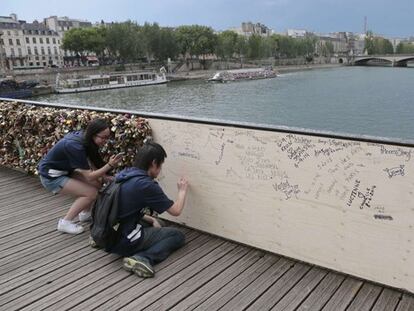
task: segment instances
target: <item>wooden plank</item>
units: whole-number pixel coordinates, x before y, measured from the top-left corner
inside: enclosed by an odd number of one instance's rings
[[[336,291],[342,283],[346,276],[331,271],[312,292],[302,304],[298,307],[297,311],[302,311],[321,310],[322,308]]]
[[[0,237],[0,248],[5,250],[10,247],[13,247],[22,243],[26,242],[28,236],[35,238],[55,232],[56,232],[57,220],[53,219],[40,224],[36,226],[28,227],[21,228],[18,232],[16,232],[11,235],[7,235]]]
[[[192,269],[196,269],[197,265],[197,262],[205,257],[209,257],[210,253],[215,252],[216,249],[223,245],[224,241],[216,238],[212,238],[198,249],[198,253],[194,255],[191,259],[189,257],[187,262],[183,263],[183,266],[179,269],[173,271],[171,270],[163,270],[156,273],[156,278],[146,280],[138,286],[133,286],[116,297],[109,300],[100,306],[100,308],[110,310],[114,310],[123,307],[127,305],[132,301],[138,299],[147,292],[151,290],[158,285],[164,282],[171,277],[176,274],[180,273],[181,270],[186,270],[189,274]]]
[[[21,202],[17,203],[8,210],[2,209],[3,215],[0,215],[1,222],[3,223],[12,222],[16,219],[26,218],[30,217],[33,213],[42,212],[46,209],[45,205],[50,202],[51,202],[50,197],[40,197],[36,196],[31,203]],[[31,208],[27,207],[31,204]]]
[[[18,216],[22,217],[27,214],[38,210],[42,210],[44,208],[44,204],[55,199],[54,197],[47,193],[35,195],[35,197],[32,192],[30,197],[26,200],[30,200],[30,203],[25,202],[23,198],[18,202],[8,205],[7,208],[1,208],[0,213],[0,217],[3,221],[3,219],[10,218],[18,215]],[[28,205],[31,205],[29,210]]]
[[[165,310],[170,309],[185,298],[191,296],[193,292],[204,286],[207,283],[229,268],[236,262],[246,255],[249,249],[241,246],[238,246],[223,257],[204,269],[199,273],[189,279],[179,286],[172,290],[166,295],[157,299],[153,304],[146,308],[146,310]]]
[[[49,220],[51,218],[56,218],[57,222],[58,218],[63,216],[61,211],[57,209],[55,210],[51,210],[41,215],[37,215],[32,217],[29,219],[22,219],[3,227],[0,227],[0,234],[3,235],[10,234],[18,231],[22,227],[29,226],[27,227],[34,226],[38,223],[45,222]],[[51,206],[52,205],[56,202],[51,202]]]
[[[13,308],[20,309],[29,305],[55,291],[68,285],[78,279],[86,277],[92,272],[96,270],[101,265],[120,260],[118,256],[108,254],[102,251],[95,251],[74,261],[60,267],[52,271],[48,271],[43,275],[37,279],[25,284],[21,286],[10,296],[8,292],[5,296],[8,301],[5,305],[1,296],[0,301],[1,307],[6,309]]]
[[[0,284],[8,282],[12,279],[25,274],[32,275],[38,268],[54,262],[58,259],[67,256],[71,256],[75,252],[83,248],[87,247],[87,239],[83,236],[79,235],[75,237],[72,236],[60,242],[50,246],[46,249],[41,250],[37,250],[31,254],[30,253],[23,256],[18,256],[9,258],[9,261],[3,264],[2,269],[3,274],[0,280]],[[31,257],[30,265],[27,265],[27,257]],[[84,240],[86,242],[79,243]]]
[[[116,262],[101,266],[96,266],[97,269],[88,275],[87,277],[78,279],[66,286],[53,292],[31,304],[27,308],[28,310],[39,309],[43,310],[47,309],[58,310],[65,310],[83,301],[88,297],[92,297],[102,289],[116,283],[130,275],[130,273],[122,269],[122,265],[120,260],[116,261]],[[187,243],[195,239],[200,236],[197,232],[186,230],[182,230],[185,234]],[[173,255],[179,256],[179,252]]]
[[[49,240],[42,241],[41,243],[28,247],[17,253],[11,254],[11,255],[0,260],[0,275],[3,275],[17,269],[17,270],[21,270],[23,266],[27,265],[27,258],[30,258],[31,266],[33,266],[37,260],[43,261],[42,260],[46,261],[48,255],[53,255],[62,250],[72,245],[76,245],[76,247],[83,247],[87,246],[87,235],[79,235],[74,237],[66,234],[57,233],[56,236]],[[79,243],[80,241],[86,241],[80,245]]]
[[[132,301],[127,305],[122,308],[125,310],[141,310],[148,307],[159,299],[168,294],[172,290],[178,287],[190,279],[197,275],[203,270],[216,263],[223,264],[223,258],[228,259],[227,255],[230,253],[230,259],[236,252],[237,256],[239,251],[236,247],[235,243],[225,242],[196,262],[172,276],[168,279],[152,288]],[[191,290],[184,286],[182,286],[180,290],[190,295]],[[155,310],[150,307],[149,309]]]
[[[19,223],[23,220],[36,219],[37,216],[47,218],[50,212],[58,212],[56,211],[63,212],[61,207],[65,207],[64,213],[61,215],[63,216],[69,208],[73,201],[73,199],[68,197],[62,197],[58,200],[54,200],[52,201],[48,200],[41,204],[41,208],[38,209],[34,208],[33,210],[26,207],[25,212],[20,215],[16,215],[12,217],[8,217],[2,218],[1,224],[1,228],[7,229],[15,227],[13,226]]]
[[[0,267],[10,259],[8,258],[14,255],[24,257],[26,253],[28,255],[35,251],[39,251],[52,245],[55,245],[55,243],[70,238],[66,233],[66,235],[56,231],[47,235],[35,236],[26,237],[25,241],[19,244],[13,244],[10,241],[10,245],[14,245],[12,247],[8,247],[3,250],[0,254]],[[12,260],[14,258],[10,258]]]
[[[382,290],[382,287],[378,286],[368,283],[364,283],[364,284],[354,299],[351,304],[347,309],[347,311],[370,311],[372,307],[378,298]]]
[[[232,299],[226,303],[226,305],[221,309],[226,310],[243,310],[249,306],[253,302],[274,283],[290,269],[294,266],[294,262],[285,258],[280,258],[276,263],[272,265],[269,269],[250,284],[242,290],[232,297]]]
[[[241,274],[229,282],[226,287],[219,290],[198,306],[193,310],[199,310],[208,309],[214,310],[218,309],[222,307],[236,294],[250,284],[263,273],[264,273],[280,258],[271,254],[266,254],[247,269]]]
[[[386,288],[384,288],[381,294],[372,309],[372,311],[382,311],[395,310],[402,296],[402,293],[392,289]]]
[[[362,281],[347,277],[335,293],[322,310],[327,311],[341,311],[346,309],[352,301],[358,292],[361,287],[363,283]]]
[[[396,307],[396,311],[410,311],[414,310],[414,296],[409,294],[403,294],[402,298],[397,308]]]
[[[13,186],[17,184],[23,180],[27,180],[27,178],[23,175],[14,175],[16,176],[5,177],[1,177],[0,180],[0,191],[1,189],[2,193],[6,193],[2,190],[8,189],[11,189]]]
[[[240,275],[247,269],[253,265],[263,256],[263,252],[258,250],[250,250],[248,253],[218,276],[214,278],[206,284],[201,287],[196,291],[189,296],[179,302],[178,304],[171,308],[171,311],[192,310],[214,294],[220,290],[228,285],[228,283],[239,275]]]
[[[0,289],[0,295],[11,291],[18,288],[19,289],[24,285],[33,281],[35,281],[45,275],[57,269],[61,269],[66,265],[97,251],[87,246],[81,246],[78,244],[74,244],[66,249],[62,249],[49,257],[45,257],[46,264],[40,259],[34,262],[33,266],[27,264],[21,267],[21,271],[17,270],[3,276],[1,280]],[[56,260],[51,260],[52,258]]]
[[[21,172],[5,166],[0,166],[0,178],[4,178],[12,176],[23,175],[27,175]]]
[[[1,181],[6,181],[8,180],[17,177],[28,176],[30,176],[24,173],[18,172],[17,172],[8,168],[1,166],[0,177]]]
[[[300,305],[319,283],[326,275],[327,271],[317,267],[313,267],[284,297],[271,309],[274,310],[292,310],[290,311],[296,310],[299,305]]]
[[[277,302],[281,300],[288,291],[311,269],[311,266],[298,262],[290,269],[270,287],[266,291],[263,295],[258,298],[254,303],[249,306],[247,310],[270,310]]]
[[[175,252],[164,261],[155,266],[156,272],[156,278],[161,282],[167,279],[176,272],[185,268],[192,259],[196,260],[205,254],[206,246],[207,248],[207,253],[211,245],[207,245],[209,240],[211,243],[211,238],[206,235],[202,235]],[[71,310],[82,310],[103,309],[102,305],[113,299],[115,299],[133,287],[137,290],[132,295],[138,295],[141,284],[141,282],[149,282],[133,274],[128,273],[128,277],[119,281],[115,284],[104,287],[95,295],[86,299],[84,295],[81,298],[81,302],[72,307]],[[219,242],[213,239],[213,243],[219,243]],[[202,255],[198,255],[200,251]]]
[[[40,185],[39,186],[40,181],[36,181],[34,180],[26,181],[26,179],[24,183],[20,183],[16,181],[16,183],[14,184],[9,185],[0,190],[0,195],[3,203],[4,202],[10,202],[8,203],[14,202],[15,199],[20,195],[27,193],[28,190],[32,191],[41,190]]]
[[[305,272],[291,271],[302,263],[292,263],[287,259],[268,254],[269,258],[274,257],[273,263],[256,270],[251,267],[263,265],[263,253],[214,238],[188,229],[183,230],[191,239],[185,246],[156,267],[157,277],[150,280],[143,280],[123,270],[119,257],[86,246],[88,233],[76,236],[65,235],[56,232],[55,209],[51,212],[47,209],[57,205],[62,215],[72,200],[63,196],[53,196],[48,200],[42,196],[43,189],[37,188],[22,200],[11,207],[4,205],[0,195],[0,224],[7,226],[9,221],[21,223],[2,232],[0,239],[0,275],[3,268],[9,268],[0,278],[0,309],[45,309],[52,310],[118,309],[137,309],[162,310],[213,309],[236,310],[272,307],[276,310],[346,310],[384,310],[411,311],[414,303],[413,296],[386,288],[377,296],[381,287],[371,284],[360,285],[356,291],[354,285],[361,281],[348,278],[339,286],[344,276],[331,272],[324,277],[317,273],[319,269],[304,265]],[[22,179],[19,189],[23,189],[26,180]],[[27,266],[27,256],[31,259]],[[0,185],[2,180],[0,168]],[[3,211],[6,218],[1,217]]]

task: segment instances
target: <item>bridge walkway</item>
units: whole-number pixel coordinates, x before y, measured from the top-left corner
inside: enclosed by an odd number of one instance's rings
[[[187,237],[186,245],[156,267],[156,276],[152,279],[141,279],[121,268],[121,261],[119,257],[88,246],[88,233],[75,236],[60,233],[55,230],[57,220],[68,208],[72,198],[50,195],[41,186],[38,179],[10,169],[0,168],[0,310],[220,310],[330,310],[334,311],[349,310],[386,310],[407,311],[414,310],[414,296],[403,292],[249,247],[184,227],[180,227]]]

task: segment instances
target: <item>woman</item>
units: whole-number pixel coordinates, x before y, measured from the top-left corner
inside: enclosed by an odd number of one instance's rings
[[[73,219],[79,215],[79,221],[85,221],[90,218],[90,214],[89,210],[97,196],[97,192],[101,185],[101,180],[109,178],[106,174],[115,167],[123,157],[119,154],[111,157],[106,164],[99,153],[99,147],[104,146],[110,137],[110,130],[108,125],[104,119],[95,119],[90,122],[87,127],[85,132],[81,131],[71,132],[58,142],[53,147],[40,162],[38,167],[41,183],[48,190],[55,194],[60,193],[74,195],[76,198],[65,217],[59,220],[57,228],[58,231],[74,234],[82,233],[84,230],[82,226],[74,223]]]

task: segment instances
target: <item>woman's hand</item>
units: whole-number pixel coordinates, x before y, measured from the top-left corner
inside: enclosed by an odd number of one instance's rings
[[[122,154],[119,154],[111,156],[108,162],[108,164],[112,167],[116,167],[118,164],[122,159]]]

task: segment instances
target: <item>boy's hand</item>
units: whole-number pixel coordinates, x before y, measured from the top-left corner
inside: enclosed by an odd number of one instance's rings
[[[179,191],[183,191],[186,192],[188,187],[188,180],[186,178],[182,177],[178,180],[177,185]]]

